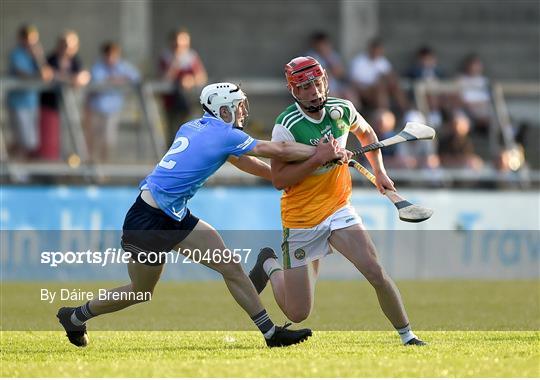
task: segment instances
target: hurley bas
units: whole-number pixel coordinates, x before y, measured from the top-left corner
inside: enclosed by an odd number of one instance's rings
[[[89,301],[96,298],[96,293],[91,291],[84,291],[80,289],[72,289],[62,288],[58,291],[52,291],[48,289],[41,288],[40,293],[40,297],[41,301],[46,301],[50,303],[54,302],[57,296],[59,296],[59,300],[64,301]],[[97,296],[97,300],[127,300],[150,301],[152,296],[152,292],[134,291],[130,291],[116,292],[105,289],[98,289]]]

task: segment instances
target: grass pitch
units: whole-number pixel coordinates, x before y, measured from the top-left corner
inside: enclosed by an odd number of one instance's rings
[[[67,283],[2,283],[1,375],[5,377],[321,377],[540,377],[540,290],[538,281],[403,281],[398,283],[414,328],[418,335],[430,344],[425,347],[403,347],[380,310],[372,288],[364,281],[321,281],[317,287],[315,308],[310,318],[300,325],[314,328],[314,336],[304,344],[288,348],[268,349],[257,331],[241,331],[253,328],[251,322],[235,304],[221,282],[177,283],[165,282],[159,284],[152,302],[134,306],[124,311],[96,318],[89,323],[90,345],[83,349],[72,346],[59,328],[54,315],[60,304],[78,304],[74,302],[47,303],[39,301],[39,288],[79,287],[86,290],[120,284],[104,283],[71,284]],[[263,300],[275,323],[282,323],[285,318],[278,310],[270,291],[263,292]],[[105,331],[114,329],[131,331]]]
[[[392,332],[318,332],[304,344],[282,349],[267,349],[258,333],[254,332],[95,332],[91,333],[91,345],[84,349],[69,345],[60,332],[5,332],[2,339],[6,346],[2,359],[2,376],[17,377],[41,377],[46,376],[67,377],[322,377],[540,377],[539,332],[422,332],[421,336],[431,343],[425,347],[401,347]]]

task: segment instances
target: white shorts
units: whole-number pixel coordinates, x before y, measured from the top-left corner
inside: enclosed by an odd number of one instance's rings
[[[319,224],[311,228],[283,228],[283,235],[282,249],[283,255],[283,269],[293,268],[306,265],[310,262],[324,257],[333,252],[328,240],[332,231],[358,224],[362,225],[362,221],[360,217],[352,206],[346,205],[335,212]]]

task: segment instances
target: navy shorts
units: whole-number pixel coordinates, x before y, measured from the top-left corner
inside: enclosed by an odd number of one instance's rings
[[[199,220],[196,216],[192,215],[189,209],[183,219],[179,221],[173,219],[161,210],[153,207],[146,203],[139,195],[127,214],[124,221],[121,245],[125,252],[131,252],[131,256],[135,261],[152,266],[158,266],[164,264],[165,256],[161,253],[166,253],[171,251],[176,246],[186,238],[195,227]]]

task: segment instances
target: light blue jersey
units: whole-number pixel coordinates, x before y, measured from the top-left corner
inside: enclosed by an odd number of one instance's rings
[[[234,128],[206,112],[202,118],[193,120],[181,126],[170,149],[152,172],[140,184],[141,190],[148,189],[159,207],[172,218],[179,221],[185,216],[187,201],[192,198],[205,181],[224,164],[229,155],[239,156],[252,150],[258,142],[242,131]]]

